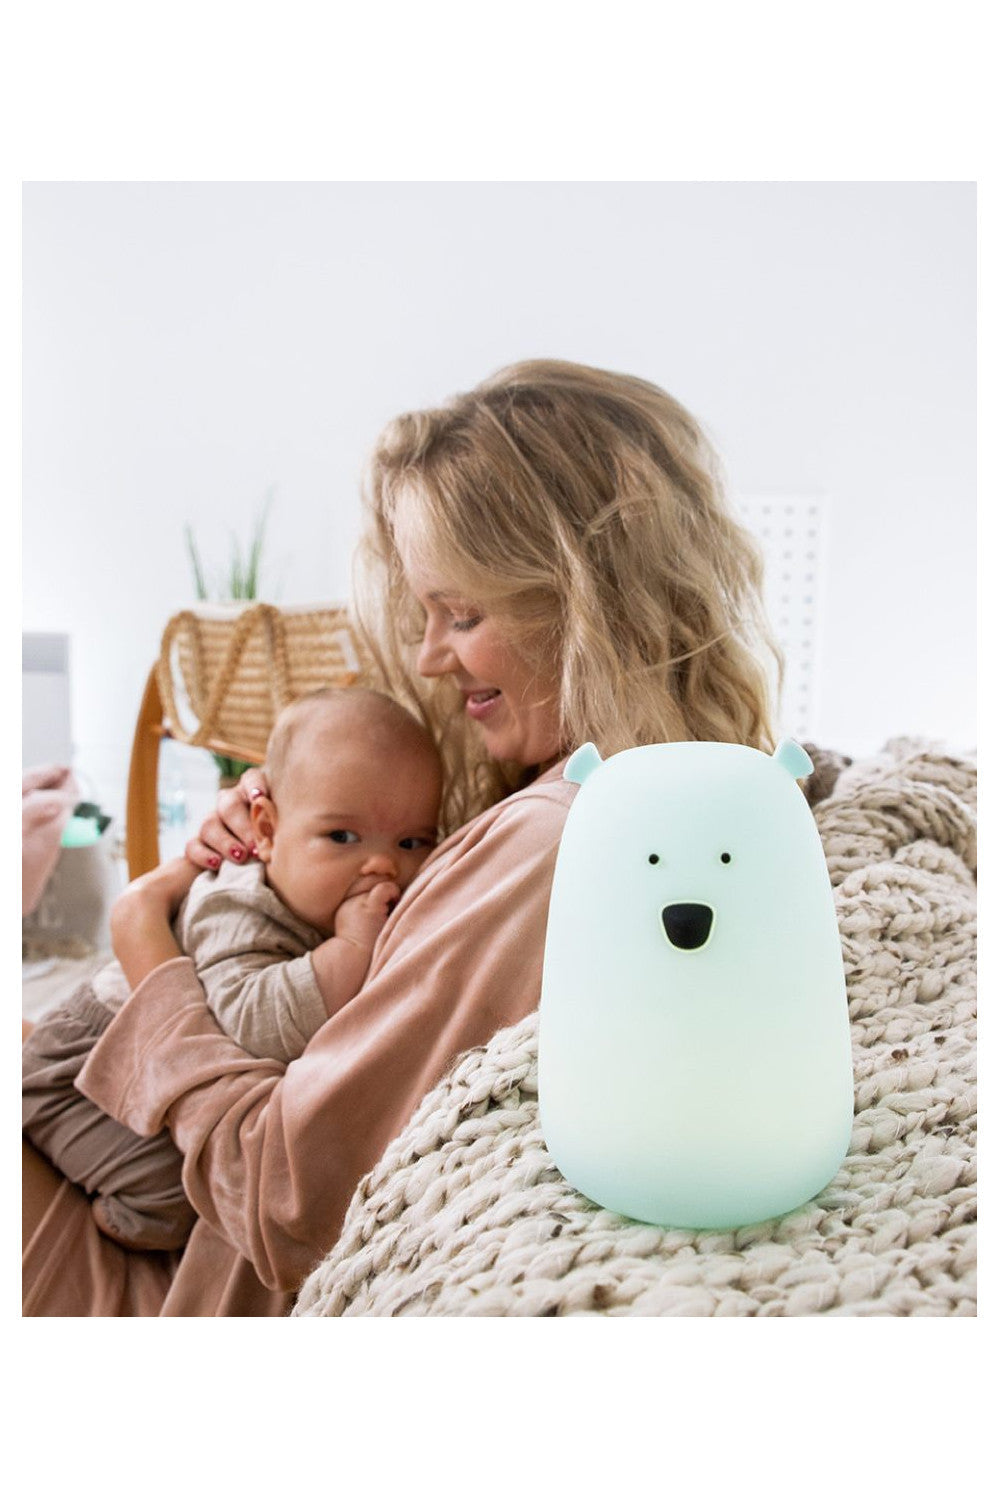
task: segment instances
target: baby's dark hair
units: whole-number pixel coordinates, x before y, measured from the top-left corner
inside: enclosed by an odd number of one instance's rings
[[[313,714],[324,707],[342,708],[345,718],[345,732],[364,735],[371,742],[374,754],[414,750],[439,759],[433,738],[424,726],[407,710],[386,694],[362,687],[325,687],[304,695],[285,707],[278,716],[268,741],[265,767],[271,792],[275,795],[286,772],[292,749],[299,731]]]

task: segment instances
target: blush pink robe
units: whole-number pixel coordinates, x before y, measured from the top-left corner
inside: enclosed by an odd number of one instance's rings
[[[190,959],[178,958],[160,966],[138,988],[93,1051],[78,1079],[87,1096],[139,1133],[152,1134],[166,1124],[184,1156],[184,1186],[200,1218],[182,1255],[127,1252],[98,1234],[82,1192],[64,1182],[24,1252],[25,1315],[279,1315],[288,1311],[300,1283],[336,1240],[355,1187],[459,1054],[521,1019],[538,1005],[548,902],[559,838],[576,787],[562,780],[562,762],[526,788],[499,803],[442,844],[405,894],[380,936],[362,991],[318,1031],[300,1058],[287,1066],[251,1057],[220,1031],[207,1007]]]

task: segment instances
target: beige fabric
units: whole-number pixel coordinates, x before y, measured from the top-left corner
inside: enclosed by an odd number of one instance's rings
[[[299,1056],[315,1031],[328,1019],[309,954],[323,939],[323,935],[293,914],[266,884],[263,865],[256,861],[245,867],[226,861],[217,873],[203,872],[195,881],[174,922],[174,933],[183,952],[193,960],[210,1008],[224,1031],[252,1055],[288,1062]],[[96,999],[116,1012],[131,994],[122,967],[113,960],[96,972],[91,981]]]
[[[328,1019],[309,954],[323,939],[323,934],[293,914],[266,884],[263,865],[255,861],[245,868],[226,861],[217,873],[205,872],[196,879],[173,924],[180,949],[191,959],[205,988],[208,1005],[224,1030],[254,1057],[270,1057],[286,1063],[299,1056],[315,1031]],[[116,959],[101,966],[89,979],[93,998],[112,1012],[118,1012],[130,995],[129,983]]]
[[[975,767],[972,758],[945,755],[927,743],[897,739],[877,757],[845,769],[815,812],[835,892],[849,994],[856,1088],[856,1116],[849,1157],[830,1185],[806,1206],[780,1219],[726,1233],[659,1230],[597,1209],[566,1184],[546,1154],[537,1119],[535,1013],[463,1058],[429,1097],[354,1195],[339,1243],[303,1285],[295,1316],[624,1314],[681,1316],[898,1315],[975,1315]]]
[[[266,884],[264,866],[256,861],[245,867],[226,861],[217,873],[205,872],[196,879],[173,924],[180,949],[191,959],[205,988],[208,1005],[225,1032],[255,1057],[271,1057],[286,1063],[299,1056],[312,1035],[328,1018],[309,955],[324,939],[321,933],[292,913]],[[90,980],[95,1000],[116,1013],[130,996],[129,984],[117,960],[111,960],[96,971]]]
[[[245,868],[226,861],[217,874],[205,873],[197,878],[174,926],[181,949],[192,958],[205,989],[208,1004],[223,1030],[250,1054],[287,1063],[300,1056],[311,1037],[327,1021],[327,1012],[312,966],[310,951],[323,941],[323,934],[293,914],[266,884],[264,866],[255,860]]]

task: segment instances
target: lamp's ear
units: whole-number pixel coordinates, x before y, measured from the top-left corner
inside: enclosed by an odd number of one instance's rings
[[[798,743],[791,739],[785,738],[780,741],[772,756],[795,780],[809,776],[815,769],[808,754]]]
[[[593,742],[587,742],[573,753],[569,759],[563,773],[564,779],[577,784],[582,784],[603,761]]]

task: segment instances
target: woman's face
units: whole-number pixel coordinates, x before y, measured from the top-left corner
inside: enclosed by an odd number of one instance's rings
[[[452,676],[465,700],[465,710],[480,731],[490,757],[544,768],[563,754],[559,736],[557,679],[541,677],[512,644],[501,623],[487,615],[475,602],[451,590],[446,580],[408,572],[409,583],[426,613],[425,630],[417,661],[417,669],[424,677]]]

